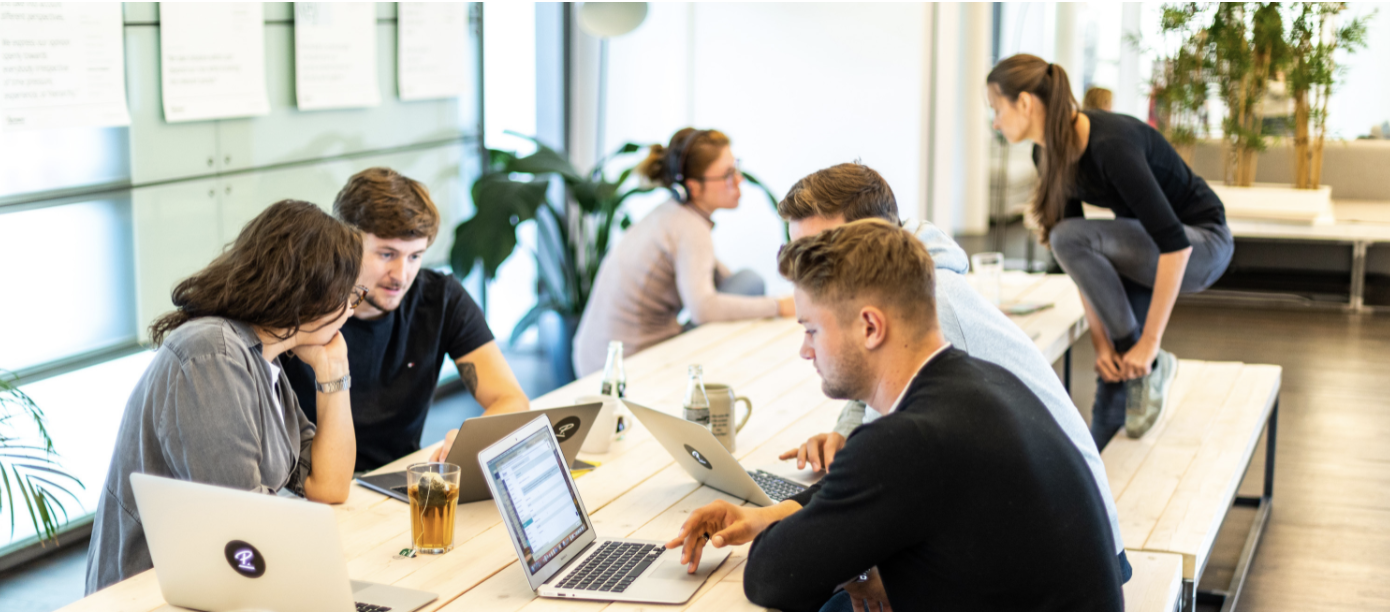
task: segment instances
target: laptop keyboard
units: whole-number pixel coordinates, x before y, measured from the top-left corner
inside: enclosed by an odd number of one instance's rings
[[[356,612],[386,612],[393,609],[389,607],[376,605],[360,602],[356,602]]]
[[[610,541],[605,543],[559,584],[557,588],[621,593],[637,579],[664,551],[663,546]]]
[[[807,487],[761,470],[747,472],[761,488],[774,502],[780,502],[806,490]]]

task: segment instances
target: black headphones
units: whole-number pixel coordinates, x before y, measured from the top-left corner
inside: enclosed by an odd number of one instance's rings
[[[671,179],[671,183],[668,188],[678,203],[686,203],[689,198],[688,190],[683,182],[687,177],[683,176],[684,165],[690,148],[699,138],[709,134],[713,130],[695,130],[688,136],[668,149],[666,162],[668,175]]]

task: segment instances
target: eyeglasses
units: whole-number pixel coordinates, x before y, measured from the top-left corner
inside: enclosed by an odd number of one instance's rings
[[[703,182],[709,180],[722,180],[728,188],[732,188],[741,176],[740,166],[742,161],[736,159],[734,164],[728,171],[721,175],[698,177],[694,179]]]
[[[348,300],[349,308],[356,309],[365,299],[368,293],[368,289],[359,285],[353,288]]]

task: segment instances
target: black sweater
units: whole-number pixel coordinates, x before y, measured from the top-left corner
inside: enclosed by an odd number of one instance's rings
[[[1082,202],[1111,209],[1118,218],[1132,218],[1138,220],[1163,253],[1178,251],[1191,246],[1182,226],[1225,225],[1224,205],[1203,179],[1193,172],[1161,134],[1149,125],[1131,116],[1087,109],[1091,126],[1088,144],[1078,163],[1073,199],[1069,200],[1064,211],[1064,218],[1083,218]],[[1035,147],[1033,156],[1036,165],[1042,154],[1042,149]]]
[[[877,565],[894,610],[951,610],[1116,611],[1122,609],[1121,578],[1106,512],[1086,463],[1041,402],[1012,373],[955,349],[946,349],[916,375],[896,412],[857,429],[837,456],[834,467],[819,484],[793,499],[805,507],[770,527],[753,542],[745,569],[745,593],[754,604],[785,610],[815,610],[831,597],[836,586]]]

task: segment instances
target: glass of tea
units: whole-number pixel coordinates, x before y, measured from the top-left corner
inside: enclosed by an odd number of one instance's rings
[[[412,544],[417,553],[438,554],[446,553],[453,548],[455,515],[459,494],[461,468],[451,463],[419,463],[407,467],[407,482],[410,504]]]

